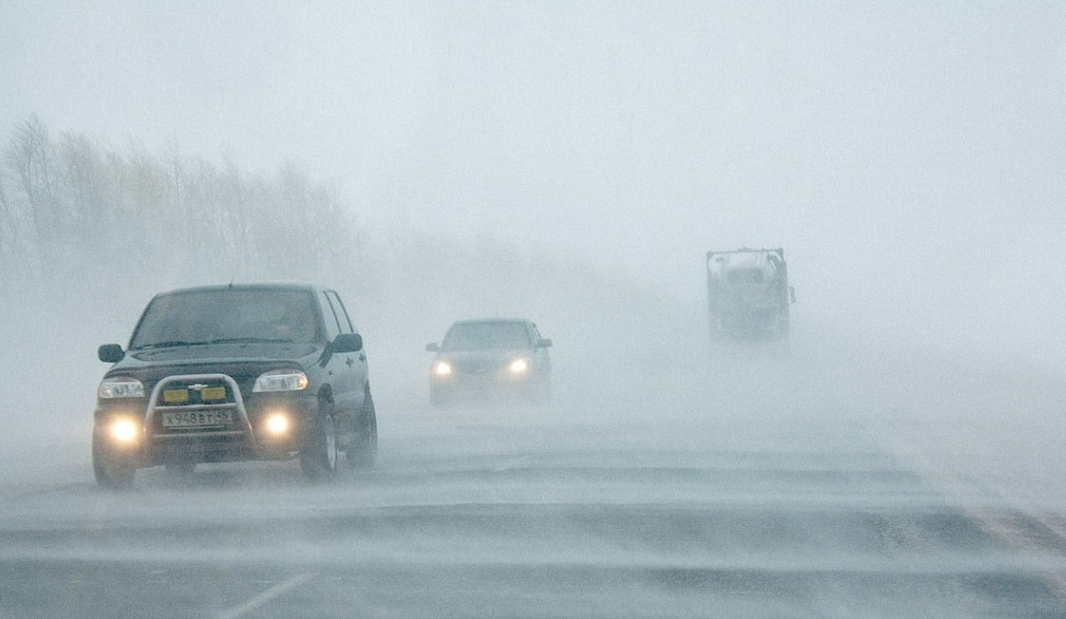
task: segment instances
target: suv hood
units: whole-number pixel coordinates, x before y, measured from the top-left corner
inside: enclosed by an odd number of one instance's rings
[[[203,373],[224,373],[236,377],[253,375],[272,369],[297,366],[303,370],[319,361],[323,352],[322,348],[306,344],[273,343],[269,344],[224,344],[167,348],[133,351],[107,371],[106,376],[125,374],[149,381],[178,373],[186,374]]]
[[[127,352],[126,358],[118,364],[124,365],[133,361],[146,365],[186,363],[208,363],[214,361],[270,361],[303,359],[321,350],[312,344],[274,343],[235,343],[211,344],[137,350]]]
[[[305,370],[320,360],[323,349],[311,345],[275,344],[268,345],[224,344],[149,350],[136,352],[127,356],[108,370],[105,377],[120,375],[130,376],[144,382],[145,389],[150,392],[158,381],[166,377],[181,374],[226,374],[235,380],[246,397],[250,393],[254,382],[262,373],[276,369],[298,367]]]

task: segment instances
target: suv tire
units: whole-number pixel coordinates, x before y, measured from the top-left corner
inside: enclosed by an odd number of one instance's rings
[[[108,446],[105,440],[99,436],[98,432],[94,430],[92,438],[92,462],[95,479],[100,487],[113,490],[124,490],[132,488],[136,471],[135,463],[128,457],[123,457],[114,453]]]
[[[364,470],[373,468],[376,461],[378,439],[377,435],[376,412],[371,394],[367,392],[365,398],[364,412],[361,417],[360,427],[356,428],[356,436],[346,449],[346,457],[350,466],[358,470]]]
[[[300,461],[301,467],[307,477],[313,481],[328,480],[336,475],[338,457],[337,446],[337,435],[332,413],[327,412],[320,415],[312,424],[304,446],[300,452]]]

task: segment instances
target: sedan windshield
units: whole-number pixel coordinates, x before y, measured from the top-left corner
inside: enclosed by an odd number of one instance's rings
[[[442,348],[446,350],[463,350],[492,348],[505,349],[527,348],[532,345],[523,322],[508,321],[506,322],[489,322],[457,323],[450,328],[443,341]]]
[[[296,290],[242,290],[223,289],[180,292],[159,296],[150,303],[130,342],[130,349],[139,349],[226,343],[269,342],[288,342],[305,343],[316,341],[318,330],[311,297],[307,292]]]

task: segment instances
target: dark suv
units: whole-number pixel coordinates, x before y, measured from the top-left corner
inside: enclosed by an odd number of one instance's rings
[[[190,288],[159,294],[147,305],[125,351],[116,343],[99,347],[99,360],[113,364],[100,383],[92,442],[93,469],[99,485],[115,488],[131,487],[137,468],[164,465],[170,474],[190,474],[200,462],[299,459],[304,472],[313,479],[330,478],[337,470],[338,452],[344,451],[351,466],[364,469],[374,465],[377,448],[377,425],[362,340],[336,291],[305,284],[253,284]]]

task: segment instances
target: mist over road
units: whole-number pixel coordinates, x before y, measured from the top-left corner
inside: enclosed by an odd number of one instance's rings
[[[1032,619],[1066,617],[1066,277],[1066,148],[1066,3],[647,2],[619,3],[261,2],[133,5],[55,0],[4,0],[0,8],[0,363],[0,617],[658,617]],[[380,430],[380,466],[326,485],[306,486],[295,463],[204,466],[177,486],[157,470],[140,471],[132,493],[104,493],[93,484],[89,446],[101,344],[126,341],[151,295],[182,286],[284,280],[311,280],[337,289],[365,340]],[[554,406],[428,409],[426,346],[458,318],[528,316],[552,344]],[[782,246],[798,300],[791,314],[791,352],[745,347],[707,351],[706,251]]]
[[[92,487],[90,471],[7,489],[0,509],[0,617],[292,617],[296,616],[427,617],[1061,617],[1066,610],[1066,539],[1062,489],[1019,459],[1015,468],[991,466],[987,428],[948,422],[949,413],[910,412],[879,396],[875,382],[858,383],[861,369],[811,365],[809,359],[740,356],[646,389],[643,398],[606,398],[565,386],[553,408],[496,405],[467,409],[429,409],[410,396],[381,393],[381,458],[377,469],[364,475],[345,470],[332,485],[306,486],[295,464],[202,466],[190,482],[177,484],[158,470],[142,471],[130,493],[107,493]],[[1014,438],[1025,435],[1024,423],[1014,423]]]

